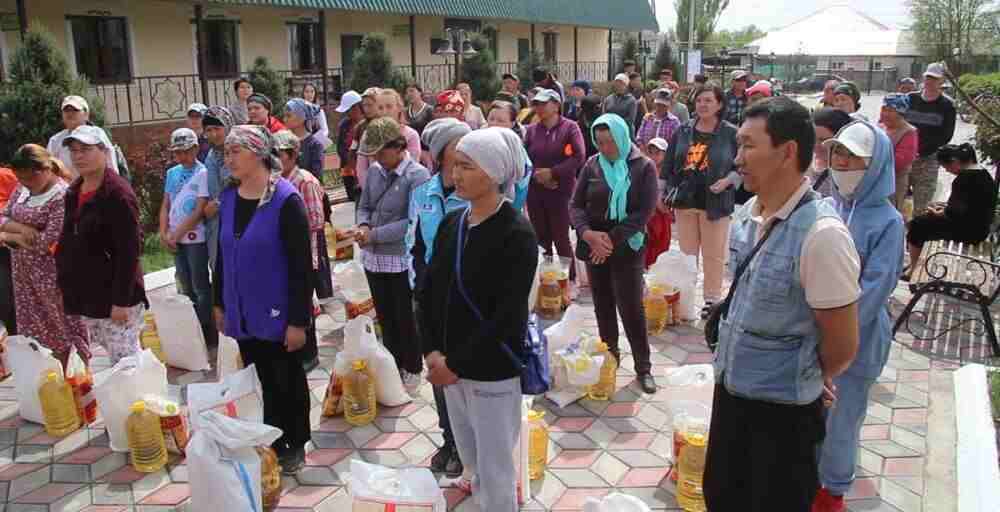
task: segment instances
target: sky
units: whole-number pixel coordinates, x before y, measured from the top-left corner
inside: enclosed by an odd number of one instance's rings
[[[730,5],[721,16],[718,29],[737,29],[753,23],[765,31],[787,25],[830,5],[847,4],[852,6],[882,23],[891,27],[901,28],[908,25],[908,10],[904,0],[730,0]],[[674,9],[674,0],[655,0],[658,21],[662,31],[675,26],[676,20]]]

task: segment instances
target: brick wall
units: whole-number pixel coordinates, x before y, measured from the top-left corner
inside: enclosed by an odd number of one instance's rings
[[[183,121],[176,121],[134,126],[124,126],[111,128],[111,137],[114,142],[122,147],[126,154],[130,154],[143,151],[147,146],[153,142],[161,142],[165,143],[169,142],[169,138],[172,131],[185,125]]]

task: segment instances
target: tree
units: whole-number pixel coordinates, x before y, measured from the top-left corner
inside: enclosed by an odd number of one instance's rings
[[[673,71],[675,78],[680,76],[680,67],[669,38],[664,38],[659,46],[656,54],[654,63],[655,67],[653,71],[654,75],[658,76],[659,72],[664,69],[669,69]]]
[[[528,90],[535,86],[533,79],[533,74],[534,70],[544,67],[542,54],[536,50],[527,54],[526,58],[518,62],[518,74],[522,90]]]
[[[633,36],[628,36],[623,45],[622,56],[622,60],[616,72],[622,72],[624,69],[624,63],[626,60],[630,60],[637,64],[639,63],[639,47],[638,40]]]
[[[104,119],[103,102],[90,91],[90,86],[86,79],[73,77],[66,57],[55,43],[51,34],[39,24],[33,24],[27,33],[24,42],[13,54],[10,61],[10,81],[6,84],[0,84],[0,159],[7,159],[24,143],[36,143],[45,145],[51,136],[63,129],[61,118],[61,100],[68,95],[78,95],[86,98],[90,107],[90,121],[99,126],[103,125]]]
[[[285,81],[276,70],[271,67],[269,61],[264,57],[257,57],[248,75],[248,79],[253,87],[254,92],[265,95],[272,101],[273,107],[271,113],[272,116],[280,118],[284,110],[287,97],[287,87]]]
[[[744,47],[755,40],[765,36],[767,33],[752,24],[741,29],[735,30],[721,30],[713,33],[707,40],[703,42],[706,55],[717,55],[720,49],[725,47],[731,50]]]
[[[373,33],[365,36],[359,48],[354,55],[353,75],[350,80],[350,88],[356,91],[363,91],[367,88],[387,86],[393,78],[392,57],[386,46],[386,35],[379,33]]]
[[[957,73],[961,71],[960,61],[991,46],[997,40],[995,28],[996,24],[991,0],[951,0],[947,3],[936,0],[908,0],[907,4],[914,21],[911,28],[917,45],[926,56],[934,61],[946,61]],[[954,56],[954,49],[959,49],[959,57]],[[984,39],[989,41],[984,45]]]
[[[463,58],[461,81],[468,83],[472,89],[473,97],[481,101],[492,101],[500,87],[500,81],[497,75],[497,64],[490,45],[490,39],[486,34],[477,33],[469,35],[469,39],[473,47],[478,53],[474,56]]]
[[[677,40],[686,44],[689,40],[689,23],[691,6],[690,2],[695,1],[695,21],[694,25],[697,42],[702,43],[708,40],[714,32],[723,11],[728,7],[731,0],[675,0],[674,6],[677,18],[676,27]]]

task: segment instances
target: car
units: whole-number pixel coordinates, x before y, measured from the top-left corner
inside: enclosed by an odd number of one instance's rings
[[[822,91],[826,82],[830,80],[837,80],[841,82],[849,81],[841,76],[830,74],[816,74],[811,77],[804,78],[792,83],[787,84],[786,89],[792,93],[812,93]]]

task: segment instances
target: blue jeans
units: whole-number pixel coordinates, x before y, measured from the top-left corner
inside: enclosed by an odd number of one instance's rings
[[[835,406],[827,411],[826,424],[826,437],[820,448],[820,457],[819,472],[821,484],[833,495],[842,496],[847,494],[854,480],[860,433],[867,410],[869,392],[876,380],[845,373],[835,378],[834,383],[837,388]]]
[[[175,255],[175,271],[177,279],[183,289],[177,291],[189,297],[194,305],[201,326],[214,331],[212,324],[212,297],[209,273],[209,260],[208,247],[206,243],[196,243],[192,244],[177,244],[177,251]]]

